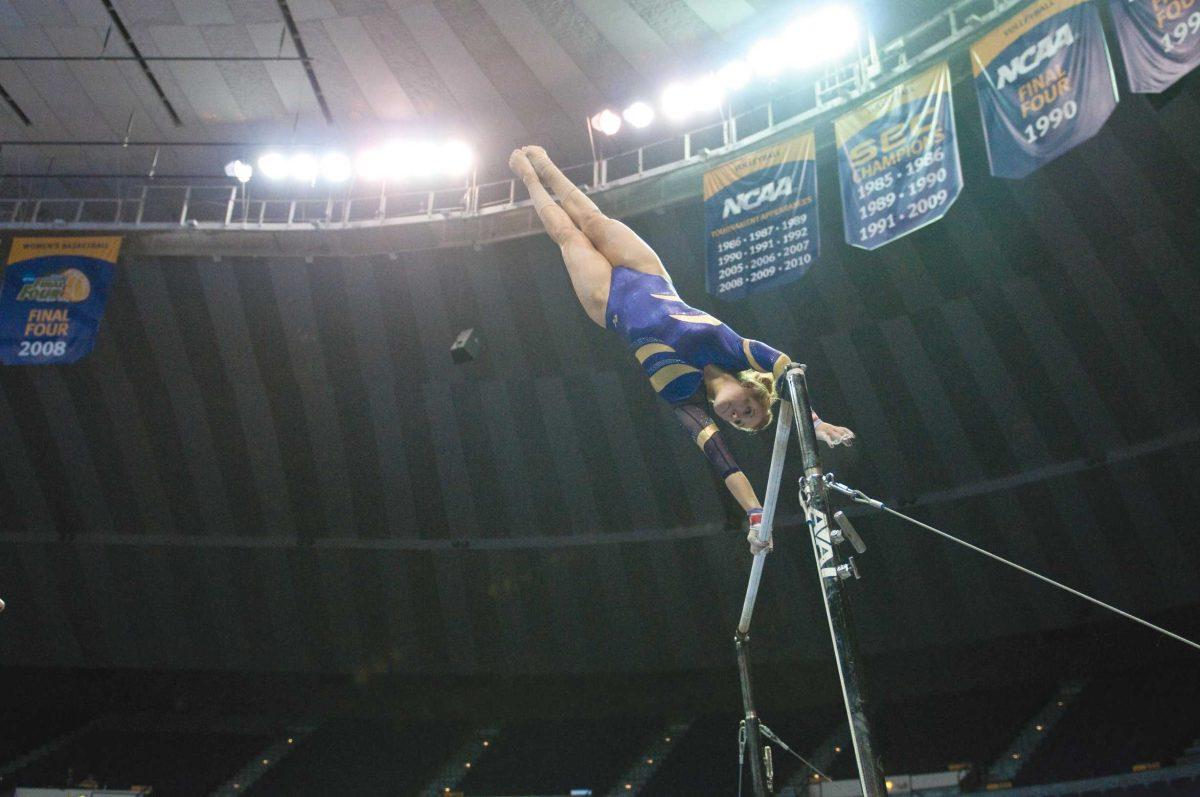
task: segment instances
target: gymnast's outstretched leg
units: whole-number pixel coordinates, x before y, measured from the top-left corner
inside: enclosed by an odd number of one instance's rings
[[[613,265],[624,265],[632,269],[671,278],[654,250],[626,225],[603,214],[598,208],[549,158],[544,149],[538,146],[528,146],[523,149],[543,183],[556,194],[575,225],[586,235],[598,251]]]
[[[513,151],[509,161],[510,167],[526,186],[538,215],[547,233],[559,246],[575,292],[588,317],[601,327],[605,327],[605,316],[612,271],[610,261],[594,247],[591,241],[575,224],[567,213],[550,197],[524,152],[520,149]]]

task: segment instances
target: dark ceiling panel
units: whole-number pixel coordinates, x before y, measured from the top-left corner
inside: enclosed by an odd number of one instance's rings
[[[258,372],[261,376],[278,440],[280,457],[287,479],[292,515],[296,524],[295,533],[301,540],[312,541],[326,528],[324,501],[319,489],[307,415],[287,349],[280,312],[266,262],[239,261],[231,266],[237,281],[237,293],[242,297],[249,340],[249,350],[253,352]]]
[[[357,530],[350,475],[347,470],[348,442],[343,436],[329,372],[318,336],[319,332],[313,301],[313,292],[306,265],[273,261],[268,267],[278,301],[285,344],[290,358],[290,377],[294,379],[306,419],[314,466],[325,513],[324,520],[325,533],[331,536],[345,537],[356,536]]]
[[[686,3],[681,3],[670,0],[624,0],[654,31],[660,37],[671,46],[677,55],[685,58],[692,48],[707,43],[715,33]]]
[[[175,465],[186,469],[202,506],[203,522],[209,533],[220,533],[233,527],[232,496],[227,494],[227,487],[205,405],[205,395],[212,396],[208,391],[203,391],[190,362],[183,338],[203,332],[181,327],[167,287],[170,272],[158,269],[137,269],[129,272],[130,299],[144,325],[150,358],[142,366],[160,374],[184,458]],[[198,294],[192,301],[201,301]]]
[[[550,35],[602,92],[608,102],[618,103],[629,100],[631,88],[641,85],[641,78],[578,8],[569,0],[525,0],[527,5]]]
[[[255,359],[244,306],[234,271],[238,266],[225,262],[191,262],[171,284],[181,287],[189,299],[185,302],[177,287],[174,291],[177,310],[186,319],[185,312],[193,313],[195,320],[185,321],[188,329],[211,331],[211,341],[205,342],[204,335],[188,334],[189,346],[198,352],[193,360],[202,383],[208,385],[215,379],[222,396],[218,404],[228,426],[221,434],[232,438],[222,443],[227,456],[239,456],[235,446],[244,447],[245,464],[229,465],[238,471],[247,466],[253,474],[240,489],[251,489],[257,494],[258,510],[250,506],[241,516],[248,518],[260,517],[260,525],[249,529],[247,534],[280,537],[296,533],[291,489],[282,463],[277,428],[271,412],[271,403]],[[194,276],[199,286],[190,282]]]
[[[573,161],[586,157],[587,151],[580,146],[582,137],[579,132],[583,120],[573,120],[567,110],[559,106],[551,93],[539,81],[520,53],[511,46],[477,0],[437,0],[435,7],[506,103],[522,121],[534,140],[556,148]]]
[[[343,412],[356,414],[371,424],[371,440],[364,443],[375,458],[377,474],[366,481],[365,485],[356,485],[355,490],[371,490],[375,484],[389,484],[389,489],[382,491],[382,527],[374,530],[374,536],[400,536],[411,518],[415,516],[415,496],[405,448],[410,444],[404,436],[398,397],[402,382],[389,356],[384,322],[379,301],[379,286],[374,261],[363,261],[356,269],[343,272],[346,305],[343,309],[354,332],[343,332],[338,345],[347,346],[354,342],[356,364],[362,368],[362,396],[357,407],[344,407]]]

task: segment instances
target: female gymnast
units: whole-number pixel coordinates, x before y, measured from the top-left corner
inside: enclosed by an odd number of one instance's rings
[[[591,321],[622,336],[643,368],[656,392],[673,407],[676,416],[748,516],[751,528],[747,537],[753,553],[774,548],[759,541],[762,507],[750,482],[737,465],[706,409],[709,402],[718,416],[740,430],[752,432],[766,428],[773,419],[772,404],[777,400],[776,381],[791,361],[788,356],[760,342],[743,338],[717,319],[685,304],[679,297],[663,264],[652,248],[622,222],[609,218],[553,164],[541,147],[529,146],[513,151],[508,164],[526,186],[545,230],[560,248],[574,291]],[[850,445],[855,436],[849,429],[824,422],[813,413],[816,437],[831,446]],[[552,199],[547,189],[558,195],[561,206]]]

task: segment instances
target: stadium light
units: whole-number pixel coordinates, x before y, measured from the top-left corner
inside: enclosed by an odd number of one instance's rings
[[[694,108],[702,112],[709,112],[719,110],[725,99],[725,90],[720,80],[715,74],[709,73],[694,81],[691,85],[691,101]]]
[[[239,159],[227,163],[224,168],[224,172],[227,176],[235,178],[240,183],[245,183],[249,181],[253,174],[253,167],[249,164],[244,162]]]
[[[653,108],[647,103],[639,101],[633,103],[623,111],[624,120],[636,128],[644,128],[653,122],[655,115]]]
[[[461,176],[470,171],[474,158],[473,153],[467,143],[457,140],[452,140],[442,145],[441,152],[442,171],[453,176]]]
[[[681,121],[698,112],[709,112],[719,109],[725,99],[725,90],[715,75],[709,74],[688,83],[679,82],[668,85],[662,96],[663,114],[673,121]]]
[[[353,171],[351,161],[343,152],[330,152],[323,156],[320,163],[320,174],[323,180],[333,183],[339,183],[349,179]]]
[[[717,78],[726,91],[736,91],[746,86],[752,77],[752,70],[746,62],[740,59],[736,59],[727,63],[718,70]]]
[[[377,181],[383,178],[384,165],[381,151],[377,148],[370,148],[359,153],[355,161],[355,169],[359,178],[368,181]]]
[[[319,173],[319,163],[314,155],[302,152],[292,156],[288,163],[288,173],[293,180],[310,183],[315,181]]]
[[[289,166],[287,158],[280,153],[276,152],[270,152],[263,155],[258,159],[257,164],[258,171],[268,178],[273,180],[282,179],[288,175],[289,171]]]
[[[411,142],[403,146],[404,156],[402,160],[403,175],[419,177],[426,177],[441,171],[443,162],[440,148],[429,142],[422,141],[418,142]]]
[[[844,5],[831,5],[799,18],[785,29],[783,40],[786,44],[789,64],[799,68],[807,68],[834,61],[851,53],[860,40],[861,28],[858,17],[853,9]]]
[[[591,117],[590,123],[595,130],[609,136],[615,135],[620,130],[622,123],[622,119],[616,113],[609,109],[605,109]]]
[[[755,74],[764,78],[774,77],[782,73],[789,60],[788,48],[782,38],[770,37],[757,41],[751,48],[747,55],[747,59]]]
[[[422,150],[419,156],[415,151],[414,147],[410,142],[400,141],[391,141],[379,148],[377,165],[378,169],[378,176],[374,179],[402,180],[433,167],[427,160],[424,164],[420,162],[421,157],[431,154]]]
[[[681,121],[686,118],[692,113],[691,98],[691,92],[688,85],[677,81],[667,86],[662,93],[661,102],[663,114],[672,121]]]

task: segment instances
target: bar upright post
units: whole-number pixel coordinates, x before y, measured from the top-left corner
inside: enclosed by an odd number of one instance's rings
[[[748,635],[740,631],[735,634],[735,642],[743,704],[744,716],[745,738],[741,754],[749,754],[754,797],[768,797],[767,780],[763,758],[763,748],[759,726],[759,720],[753,704],[748,658]]]
[[[802,454],[803,472],[800,494],[812,543],[845,704],[861,784],[864,797],[886,797],[887,790],[874,748],[865,709],[865,703],[858,677],[858,653],[850,620],[849,596],[841,581],[852,573],[851,565],[841,562],[830,537],[827,490],[818,456],[815,433],[805,379],[805,366],[793,363],[785,374]]]

